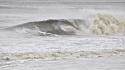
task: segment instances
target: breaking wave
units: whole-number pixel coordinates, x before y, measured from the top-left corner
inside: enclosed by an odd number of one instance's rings
[[[5,63],[0,64],[0,68],[10,67],[19,66],[19,65],[24,63],[25,61],[30,60],[38,60],[36,61],[41,60],[52,60],[67,59],[73,58],[86,57],[84,58],[88,57],[86,58],[93,57],[99,57],[114,56],[121,55],[125,55],[125,50],[123,49],[114,49],[110,50],[106,50],[94,51],[73,51],[75,52],[71,51],[63,52],[60,51],[44,53],[36,52],[19,53],[12,53],[14,54],[8,53],[10,54],[5,53],[1,53],[0,56],[0,60],[5,61]]]
[[[12,27],[6,29],[10,30],[14,30],[18,32],[19,31],[20,33],[22,29],[23,32],[34,34],[41,35],[55,35],[53,34],[60,35],[93,35],[91,34],[98,35],[111,35],[124,34],[125,32],[125,20],[123,20],[120,18],[114,15],[109,14],[105,13],[97,13],[97,14],[92,16],[92,17],[88,19],[90,20],[80,19],[51,19],[43,21],[38,21],[30,22],[19,25]]]
[[[101,34],[110,35],[122,33],[125,33],[125,21],[121,21],[121,20],[109,14],[102,14],[98,13],[97,17],[93,20],[91,27],[92,33],[96,34],[100,34],[101,36]]]
[[[50,52],[41,53],[43,52],[39,53],[41,52],[34,52],[20,53],[14,53],[10,54],[12,53],[7,54],[5,53],[1,53],[0,58],[2,60],[10,60],[25,59],[35,59],[50,60],[65,59],[69,58],[73,58],[86,57],[101,57],[108,56],[121,55],[125,55],[125,50],[123,49],[114,49],[110,50],[106,50],[94,51],[68,51],[60,52],[62,51]]]

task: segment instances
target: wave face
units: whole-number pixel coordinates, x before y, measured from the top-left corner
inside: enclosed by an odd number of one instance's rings
[[[52,19],[44,21],[38,21],[30,22],[19,25],[12,27],[6,29],[11,30],[25,30],[25,32],[28,32],[34,34],[32,33],[36,34],[35,33],[39,35],[50,35],[54,34],[59,35],[93,35],[91,34],[98,35],[111,35],[124,34],[125,32],[125,21],[120,19],[120,18],[113,16],[115,15],[100,13],[98,13],[89,20],[79,19]]]
[[[31,22],[26,23],[16,26],[9,28],[10,30],[19,29],[25,29],[34,30],[38,31],[40,35],[43,35],[41,34],[45,32],[47,34],[48,33],[49,35],[49,33],[61,35],[69,35],[74,34],[76,33],[72,30],[75,28],[72,23],[66,20],[49,20],[45,21],[41,21]]]

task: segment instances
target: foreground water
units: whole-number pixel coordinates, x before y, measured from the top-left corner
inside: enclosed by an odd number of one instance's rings
[[[64,59],[78,58],[82,57],[88,59],[86,58],[90,59],[88,58],[94,59],[91,57],[107,57],[112,56],[125,55],[125,49],[124,45],[125,41],[123,40],[125,40],[124,36],[76,36],[72,35],[74,36],[47,36],[41,37],[29,38],[4,38],[0,40],[1,44],[0,45],[1,46],[0,49],[1,53],[0,54],[0,60],[1,65],[0,66],[1,68],[14,66],[19,65],[21,64],[19,63],[23,63],[26,61],[31,60],[35,61],[34,60],[40,61],[41,60],[55,60],[60,61],[60,59]],[[114,58],[116,57],[111,57]]]
[[[0,0],[0,9],[1,7],[0,14],[0,68],[2,69],[6,69],[8,70],[10,66],[12,69],[20,69],[24,68],[28,69],[30,68],[41,69],[41,63],[49,64],[53,64],[53,62],[60,63],[58,64],[62,63],[60,68],[63,69],[63,64],[68,64],[64,68],[72,66],[71,68],[75,69],[79,67],[82,69],[84,69],[81,65],[83,64],[86,69],[93,69],[91,68],[94,64],[91,62],[97,62],[97,63],[95,67],[98,67],[93,70],[101,69],[100,68],[103,70],[107,69],[105,68],[114,70],[114,69],[118,70],[119,68],[123,68],[124,70],[124,56],[120,56],[125,54],[125,15],[124,13],[125,9],[124,7],[125,5],[123,0],[117,1],[108,1],[108,2],[104,0],[100,1],[91,1],[81,0],[73,2],[67,1],[66,0],[60,1],[53,0],[51,1],[47,1],[41,0],[43,1],[35,0],[37,1],[29,0],[22,1],[10,0],[12,1],[4,0]],[[104,60],[108,60],[106,62],[102,63],[102,67],[97,65],[104,61]],[[23,66],[22,68],[18,66],[18,65],[22,64]],[[76,66],[77,62],[81,66]],[[118,62],[118,67],[112,67],[116,65],[117,65]],[[30,67],[31,64],[34,67]],[[24,64],[29,65],[30,66],[25,66],[26,65]],[[16,66],[18,67],[11,67],[12,66]],[[108,61],[109,63],[111,65],[108,65]],[[87,64],[90,63],[90,66]],[[45,69],[47,69],[45,65]],[[51,66],[47,68],[51,68]],[[77,59],[74,58],[79,58]],[[71,63],[74,62],[73,64]]]
[[[22,69],[30,70],[34,70],[38,69],[36,70],[42,70],[40,69],[45,70],[52,70],[52,69],[56,70],[60,69],[58,70],[72,70],[70,69],[75,70],[80,70],[84,69],[89,70],[117,70],[121,69],[119,70],[124,70],[125,64],[125,60],[124,62],[125,56],[116,56],[114,57],[109,57],[93,58],[85,58],[69,59],[62,60],[52,61],[26,61],[24,64],[23,62],[19,64],[13,64],[17,66],[15,67],[4,68],[1,70],[11,70],[9,69],[16,70],[24,70]]]

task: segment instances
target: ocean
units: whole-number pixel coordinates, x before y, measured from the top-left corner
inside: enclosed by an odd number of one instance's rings
[[[125,9],[125,1],[123,0],[87,0],[31,0],[0,0],[0,70],[10,70],[8,69],[17,70],[28,69],[37,70],[41,69],[48,70],[54,69],[61,70],[79,70],[83,69],[92,70],[117,70],[121,69],[124,70],[125,66],[125,60],[124,62],[125,54],[125,13],[124,15]]]

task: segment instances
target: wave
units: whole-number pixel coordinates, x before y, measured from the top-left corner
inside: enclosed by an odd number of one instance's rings
[[[125,50],[123,49],[113,49],[111,50],[107,50],[93,51],[65,51],[63,52],[59,51],[44,53],[40,52],[42,53],[38,52],[33,52],[19,53],[1,53],[0,56],[0,60],[3,61],[0,65],[0,68],[11,67],[18,66],[25,63],[27,60],[34,60],[32,61],[37,60],[37,61],[42,60],[54,60],[67,59],[76,58],[83,57],[88,58],[95,57],[99,57],[114,56],[121,55],[125,55]]]
[[[51,19],[43,21],[38,21],[30,22],[15,26],[8,28],[6,29],[10,30],[14,30],[16,31],[21,30],[25,30],[22,32],[28,32],[33,34],[34,32],[34,34],[43,35],[50,35],[54,34],[61,35],[94,35],[92,34],[97,35],[111,35],[124,34],[125,32],[125,20],[120,20],[122,19],[114,15],[105,13],[98,13],[95,15],[91,17],[93,18],[88,18],[91,20],[79,19]]]
[[[123,49],[114,49],[110,50],[106,49],[108,50],[104,49],[106,50],[94,51],[68,51],[60,52],[62,51],[48,52],[43,52],[45,53],[41,52],[33,52],[19,53],[11,53],[13,54],[9,53],[1,53],[0,58],[2,60],[16,60],[19,59],[17,60],[22,59],[36,59],[51,60],[62,59],[71,58],[86,57],[101,57],[110,56],[121,55],[125,55],[125,50]]]
[[[36,30],[40,33],[39,34],[45,33],[43,32],[49,33],[61,35],[64,35],[75,34],[73,30],[71,30],[75,28],[76,29],[74,25],[70,22],[66,20],[61,19],[63,20],[55,20],[49,19],[51,20],[42,21],[38,21],[30,22],[19,25],[9,28],[9,30],[22,29]]]

